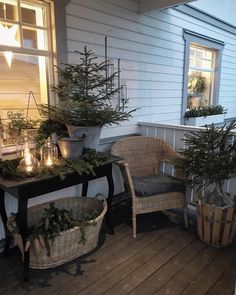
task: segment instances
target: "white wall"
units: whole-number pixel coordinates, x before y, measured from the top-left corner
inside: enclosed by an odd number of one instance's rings
[[[180,124],[181,112],[183,77],[184,51],[183,28],[188,29],[224,41],[226,44],[223,55],[221,87],[220,92],[220,101],[228,110],[228,117],[236,116],[236,36],[186,15],[172,8],[161,11],[154,11],[139,15],[137,1],[129,0],[118,1],[114,0],[71,0],[67,7],[67,26],[69,62],[78,62],[78,55],[73,52],[77,50],[82,50],[85,44],[99,56],[104,56],[104,37],[108,35],[108,56],[114,59],[121,58],[121,78],[126,80],[128,88],[129,106],[132,108],[139,107],[132,120],[123,124],[121,128],[105,129],[101,137],[107,137],[122,134],[127,134],[136,130],[135,124],[137,120],[166,122]]]
[[[234,0],[197,0],[199,1],[192,2],[191,5],[195,7],[205,11],[210,14],[225,21],[226,22],[230,23],[235,26],[236,26],[236,1]]]

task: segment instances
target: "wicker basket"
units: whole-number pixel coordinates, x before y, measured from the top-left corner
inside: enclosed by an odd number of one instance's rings
[[[33,268],[42,269],[54,267],[62,264],[89,252],[97,246],[100,230],[103,218],[107,210],[107,206],[106,201],[103,201],[92,198],[76,197],[70,197],[68,198],[58,199],[53,202],[58,209],[64,209],[71,210],[74,218],[77,219],[86,214],[90,214],[96,210],[99,212],[99,216],[95,219],[91,220],[89,225],[84,228],[86,241],[84,244],[80,243],[81,239],[81,234],[79,226],[77,226],[69,230],[61,232],[59,236],[57,236],[53,242],[50,242],[51,256],[47,256],[46,249],[42,249],[37,255],[34,247],[30,246],[30,267]],[[48,208],[49,202],[28,208],[28,222],[29,226],[37,223],[41,220],[44,208]]]

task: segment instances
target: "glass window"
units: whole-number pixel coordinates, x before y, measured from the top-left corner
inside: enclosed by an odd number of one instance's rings
[[[11,21],[18,21],[18,15],[17,0],[7,0],[5,1],[0,1],[0,18]]]
[[[214,104],[213,103],[213,99],[214,79],[216,51],[205,47],[201,47],[201,46],[197,44],[191,43],[190,46],[189,67],[188,76],[188,93],[187,108],[190,109],[197,107],[202,107]]]
[[[44,4],[40,1],[4,0],[0,0],[0,82],[0,124],[6,129],[9,120],[8,117],[9,112],[19,112],[33,119],[39,118],[39,113],[37,109],[37,104],[48,102],[48,85],[50,85],[53,70],[52,61],[52,51],[50,47],[49,32],[51,30],[50,25],[46,20],[50,19],[47,15],[49,12],[48,4]],[[8,145],[12,140],[9,135],[4,134],[4,145]],[[29,103],[30,93],[33,93],[34,99],[31,98]]]

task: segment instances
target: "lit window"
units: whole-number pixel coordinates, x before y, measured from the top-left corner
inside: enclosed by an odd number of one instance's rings
[[[211,49],[205,48],[193,43],[190,46],[189,66],[188,77],[188,97],[187,108],[190,109],[197,107],[203,107],[208,106],[213,104],[214,82],[215,65],[216,51]]]
[[[37,108],[37,104],[48,102],[48,85],[53,82],[51,80],[53,69],[52,62],[50,32],[51,32],[49,20],[49,8],[47,3],[42,4],[42,1],[5,0],[0,0],[0,83],[0,118],[3,125],[9,111],[28,113],[29,117],[35,119],[39,117]],[[33,92],[35,100],[31,99],[28,106],[29,92]]]
[[[183,88],[183,97],[182,110],[181,123],[186,123],[184,116],[186,110],[193,108],[219,104],[219,93],[220,79],[222,56],[224,46],[224,42],[195,32],[184,29],[183,36],[185,43],[184,71]]]

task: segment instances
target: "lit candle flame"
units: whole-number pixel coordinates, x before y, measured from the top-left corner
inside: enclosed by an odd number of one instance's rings
[[[53,163],[52,159],[50,155],[49,154],[46,162],[47,167],[48,166],[52,166],[53,164]]]
[[[33,165],[32,161],[32,157],[30,153],[30,149],[29,149],[28,145],[27,145],[24,151],[24,156],[26,168],[27,173],[28,172],[32,172],[33,168],[32,163]]]

